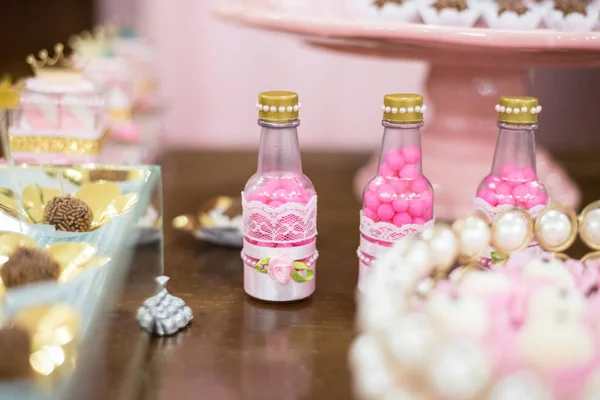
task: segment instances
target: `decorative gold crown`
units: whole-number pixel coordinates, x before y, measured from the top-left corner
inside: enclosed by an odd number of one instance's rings
[[[113,40],[116,34],[114,28],[107,26],[106,27],[96,26],[91,34],[89,31],[84,31],[78,35],[71,36],[69,40],[69,46],[73,49],[77,56],[84,60],[88,60],[94,58],[105,57],[110,54]]]
[[[61,43],[57,43],[54,47],[54,56],[50,57],[47,50],[43,49],[38,54],[39,60],[33,55],[27,56],[26,61],[32,68],[33,71],[38,78],[56,84],[72,84],[77,82],[81,79],[82,68],[76,64],[73,59],[67,59],[63,53],[64,47]]]

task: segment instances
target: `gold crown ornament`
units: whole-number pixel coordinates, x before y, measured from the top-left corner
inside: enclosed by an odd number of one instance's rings
[[[259,98],[256,107],[259,112],[259,118],[267,122],[282,123],[290,122],[299,118],[299,111],[302,107],[297,93],[286,91],[267,91],[259,94]]]
[[[537,124],[538,120],[538,114],[542,111],[542,107],[538,103],[538,99],[533,97],[520,97],[502,96],[499,102],[495,107],[496,112],[498,112],[498,122],[501,122],[513,124]]]
[[[77,35],[70,36],[69,45],[78,57],[84,60],[105,57],[111,54],[112,48],[112,43],[116,34],[116,30],[111,27],[96,26],[91,34],[89,31],[84,31]]]
[[[380,109],[384,112],[383,119],[385,121],[395,123],[418,123],[423,121],[423,113],[428,109],[423,103],[423,96],[416,94],[389,94],[384,96],[384,101]]]
[[[26,61],[31,67],[37,78],[46,82],[54,84],[70,85],[78,83],[81,79],[81,75],[83,71],[82,67],[76,63],[74,59],[65,57],[63,52],[64,47],[60,42],[54,46],[54,56],[51,58],[47,50],[41,50],[38,54],[38,59],[33,55],[27,56]]]

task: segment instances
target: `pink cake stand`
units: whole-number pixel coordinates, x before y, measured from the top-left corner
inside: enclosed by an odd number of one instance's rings
[[[252,27],[295,34],[316,45],[335,51],[390,58],[428,60],[431,65],[426,85],[428,106],[434,108],[434,118],[428,118],[423,137],[423,146],[426,176],[433,182],[436,198],[436,218],[454,220],[471,209],[475,191],[483,177],[489,173],[497,132],[494,108],[500,95],[524,95],[527,69],[534,66],[569,67],[600,67],[600,32],[563,32],[548,30],[518,31],[505,31],[482,28],[458,28],[379,21],[362,21],[302,14],[295,15],[235,3],[220,6],[216,11],[224,19]],[[542,148],[537,149],[538,174],[547,187],[554,202],[578,207],[580,198],[579,190],[559,165]],[[355,192],[359,197],[368,179],[375,174],[377,160],[374,156],[371,161],[358,172],[355,179]]]

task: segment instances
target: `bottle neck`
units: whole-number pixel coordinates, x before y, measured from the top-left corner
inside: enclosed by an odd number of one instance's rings
[[[507,165],[519,168],[531,168],[535,173],[536,169],[535,140],[535,131],[538,125],[532,124],[525,124],[517,125],[498,122],[499,132],[492,168],[492,174],[499,175]]]
[[[421,151],[421,138],[420,129],[423,125],[423,122],[407,124],[409,123],[392,123],[387,121],[383,121],[384,131],[379,159],[379,170],[381,176],[381,166],[390,161],[387,158],[390,153],[390,150],[403,150],[407,148],[417,149],[419,153],[418,161],[414,165],[418,167],[419,172],[422,172],[422,164],[420,155]]]
[[[298,137],[297,128],[300,124],[300,120],[296,120],[286,123],[274,123],[259,119],[258,124],[262,127],[259,151],[259,155],[257,173],[263,175],[279,176],[291,173],[302,174],[301,158]]]

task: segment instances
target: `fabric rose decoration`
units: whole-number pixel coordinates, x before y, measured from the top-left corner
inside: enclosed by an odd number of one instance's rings
[[[268,275],[274,280],[280,284],[284,285],[288,284],[291,278],[292,272],[294,268],[294,261],[289,256],[284,254],[284,255],[277,256],[270,259],[268,266]]]

